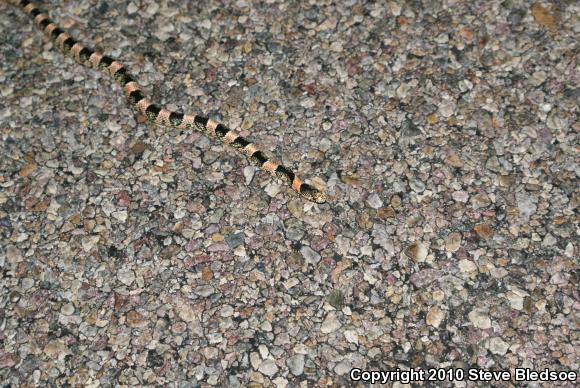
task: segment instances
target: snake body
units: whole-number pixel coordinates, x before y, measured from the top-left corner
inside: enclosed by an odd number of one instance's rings
[[[190,114],[174,111],[170,111],[151,102],[143,92],[136,79],[122,63],[100,52],[85,46],[69,35],[65,29],[61,28],[50,19],[47,13],[39,9],[36,4],[28,0],[14,1],[14,3],[22,7],[33,19],[36,25],[53,41],[54,45],[64,54],[69,56],[82,65],[102,71],[110,76],[121,86],[128,101],[143,115],[151,122],[161,126],[176,128],[181,130],[196,129],[222,141],[240,151],[255,165],[282,180],[303,197],[316,203],[325,203],[326,195],[321,191],[304,182],[290,169],[268,158],[257,146],[224,125],[202,115]]]

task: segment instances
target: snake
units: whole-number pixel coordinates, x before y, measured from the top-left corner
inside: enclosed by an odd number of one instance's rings
[[[281,180],[302,197],[315,203],[326,203],[327,197],[324,192],[304,182],[289,168],[267,157],[256,144],[249,141],[224,125],[201,114],[187,114],[177,111],[171,111],[151,102],[127,67],[117,60],[99,51],[86,46],[73,37],[64,29],[53,22],[46,11],[40,9],[34,2],[27,0],[12,0],[11,2],[21,7],[25,12],[31,16],[35,24],[53,42],[53,46],[67,56],[84,66],[101,71],[112,78],[123,89],[125,96],[130,104],[151,123],[165,127],[183,130],[193,129],[206,134],[210,137],[217,139],[234,148],[248,158],[251,163]]]

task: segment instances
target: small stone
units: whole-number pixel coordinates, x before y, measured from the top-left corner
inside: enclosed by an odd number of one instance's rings
[[[272,330],[272,325],[268,320],[264,320],[260,326],[260,329],[264,332],[271,332]]]
[[[410,280],[416,288],[423,288],[432,283],[440,279],[442,275],[442,271],[433,269],[424,269],[411,275]]]
[[[481,192],[473,196],[471,199],[472,204],[475,209],[478,209],[487,207],[491,204],[491,200],[490,199],[486,193]]]
[[[516,310],[521,310],[523,309],[524,297],[522,294],[515,292],[511,291],[506,294],[506,295],[511,307]]]
[[[187,228],[184,228],[181,232],[182,236],[187,239],[191,239],[194,235],[195,234],[195,230]]]
[[[447,155],[447,156],[445,160],[445,163],[453,167],[459,168],[463,167],[464,164],[462,160],[456,153],[452,152]]]
[[[402,122],[400,131],[402,140],[403,139],[408,139],[416,137],[420,135],[421,135],[421,131],[412,121],[407,119]]]
[[[415,242],[409,246],[405,249],[405,255],[411,259],[419,262],[423,262],[426,258],[428,254],[428,250],[427,249],[423,244],[419,242]]]
[[[239,246],[244,244],[244,241],[245,237],[244,233],[232,233],[224,235],[224,239],[229,246],[230,248],[234,249]]]
[[[547,76],[546,72],[542,71],[537,71],[533,73],[532,74],[530,78],[530,82],[532,86],[537,87],[543,84],[546,80]]]
[[[251,352],[250,355],[250,362],[253,368],[257,370],[259,367],[262,361],[258,352]]]
[[[194,293],[202,297],[206,298],[208,297],[214,293],[214,290],[212,286],[210,285],[202,285],[200,286],[199,286],[194,289]]]
[[[26,277],[21,280],[21,285],[23,290],[27,290],[31,289],[34,285],[35,283],[34,279]]]
[[[288,380],[280,376],[272,380],[272,383],[278,388],[286,388],[288,385]]]
[[[180,209],[175,210],[174,215],[175,219],[180,219],[184,218],[187,214],[187,213],[186,209],[182,208],[178,208]]]
[[[479,224],[475,225],[474,230],[477,234],[480,237],[484,239],[488,239],[492,237],[494,233],[494,232],[490,226],[486,224]]]
[[[367,200],[367,204],[372,208],[377,209],[381,208],[383,205],[383,203],[379,196],[375,193],[374,193],[370,195]]]
[[[341,376],[346,374],[352,370],[352,363],[350,363],[346,361],[341,361],[335,366],[334,371],[337,375]]]
[[[243,172],[245,180],[245,184],[248,185],[250,185],[254,177],[256,169],[254,166],[246,166],[245,168],[244,166]]]
[[[131,2],[127,7],[127,12],[129,15],[133,14],[138,11],[138,9],[137,5],[133,2]]]
[[[471,273],[476,271],[477,270],[477,266],[476,265],[473,261],[465,259],[463,259],[459,261],[458,265],[460,270],[465,273]]]
[[[63,305],[60,310],[61,314],[68,316],[72,315],[74,312],[75,311],[74,307],[71,303],[67,303]]]
[[[421,181],[417,179],[411,179],[409,183],[412,190],[413,190],[418,193],[422,193],[425,189],[426,188],[425,184]]]
[[[307,262],[314,265],[318,263],[321,259],[321,255],[309,247],[308,246],[304,246],[299,250],[306,261]]]
[[[442,321],[445,316],[445,312],[439,307],[437,306],[433,306],[428,312],[426,318],[426,323],[431,326],[435,327],[439,327]]]
[[[354,344],[358,344],[358,336],[356,332],[351,330],[345,330],[344,333],[345,339],[349,342]]]
[[[509,344],[504,341],[500,338],[498,337],[494,337],[489,340],[487,348],[489,349],[491,353],[499,355],[504,355],[506,354],[508,349],[509,349]]]
[[[548,247],[556,245],[557,241],[558,241],[557,238],[552,235],[553,234],[547,233],[542,242],[542,246],[544,247]]]
[[[551,129],[554,130],[560,130],[564,129],[567,125],[567,120],[560,116],[559,112],[555,110],[551,112],[546,121],[546,126]]]
[[[497,177],[498,183],[500,186],[505,187],[510,187],[514,185],[515,183],[515,177],[511,175],[501,175]]]
[[[344,306],[344,296],[341,290],[333,290],[328,294],[327,299],[328,303],[336,309],[341,311]]]
[[[440,115],[444,117],[448,117],[452,116],[455,110],[456,106],[456,105],[455,101],[451,100],[445,100],[440,103],[439,107],[439,111]]]
[[[531,7],[531,11],[533,16],[537,23],[547,28],[553,28],[555,23],[555,19],[553,15],[545,8],[539,3],[534,3]]]
[[[342,326],[340,322],[337,318],[335,313],[334,312],[330,312],[324,321],[321,326],[321,332],[325,334],[327,334],[335,331],[341,327]]]
[[[297,376],[301,375],[304,371],[305,360],[305,356],[302,354],[296,354],[288,359],[286,363],[290,371],[293,375]]]
[[[136,311],[133,310],[128,312],[126,317],[126,321],[129,326],[134,328],[145,327],[147,324],[147,320],[145,320],[142,314]]]
[[[469,198],[469,194],[465,191],[463,190],[459,190],[461,191],[456,191],[452,193],[452,197],[456,202],[465,203],[467,202]]]
[[[3,351],[0,351],[0,369],[10,368],[18,363],[19,358],[17,354],[13,354],[7,353]]]
[[[304,230],[302,228],[294,227],[290,227],[286,229],[286,237],[290,240],[296,241],[300,241],[302,238],[304,234]]]
[[[486,311],[482,309],[473,309],[468,315],[470,322],[477,328],[485,330],[491,328],[491,320],[488,315]]]
[[[537,199],[533,197],[527,195],[523,193],[516,193],[516,200],[519,213],[521,220],[527,222],[530,218],[536,212],[537,208],[536,203],[537,203]]]
[[[341,42],[336,41],[332,43],[331,42],[330,49],[331,51],[338,52],[342,52],[343,50],[343,46]]]
[[[117,270],[117,277],[120,282],[128,286],[129,286],[134,282],[135,278],[135,274],[133,270],[129,269],[122,269],[124,268]]]
[[[408,94],[408,93],[412,88],[413,87],[411,83],[401,83],[401,84],[397,89],[396,91],[397,95],[400,99],[404,99]]]
[[[143,153],[148,147],[148,145],[142,142],[137,142],[131,147],[131,151],[136,157],[140,157]]]
[[[260,344],[258,347],[259,352],[262,359],[266,359],[269,355],[269,351],[267,347],[263,344]]]
[[[25,165],[21,168],[19,172],[20,176],[25,177],[27,177],[33,173],[37,168],[37,164],[33,162],[32,162]]]
[[[281,186],[279,184],[271,182],[271,183],[268,184],[265,189],[266,193],[271,197],[275,197],[281,190]]]
[[[213,279],[213,272],[210,267],[206,267],[203,267],[201,273],[202,271],[202,279],[206,281],[211,281],[209,280]]]
[[[149,15],[152,16],[157,13],[157,12],[159,9],[159,4],[155,3],[150,3],[145,12]]]
[[[22,261],[23,259],[21,255],[20,251],[16,246],[12,245],[11,245],[7,247],[6,252],[6,258],[8,262],[8,263],[15,264]]]
[[[462,240],[462,235],[457,232],[453,232],[449,234],[445,240],[445,247],[448,252],[456,252],[459,248],[461,244]]]
[[[51,358],[58,358],[63,357],[70,353],[70,351],[63,341],[57,339],[51,341],[47,343],[43,350],[46,355]]]
[[[485,167],[489,170],[497,173],[501,171],[501,168],[499,160],[497,156],[493,155],[486,161]]]
[[[224,305],[220,310],[220,316],[224,318],[230,317],[233,316],[234,312],[234,308],[230,305]]]
[[[177,303],[175,307],[178,315],[183,321],[190,322],[194,321],[196,317],[195,318],[195,313],[192,307],[187,303]]]
[[[289,212],[293,215],[291,216],[293,216],[298,219],[301,219],[303,214],[303,201],[301,200],[292,200],[287,204]]]
[[[564,249],[564,254],[568,257],[570,258],[573,257],[574,253],[574,246],[570,241],[566,246],[565,251]]]
[[[112,216],[116,219],[122,222],[125,222],[127,219],[128,215],[127,211],[123,210],[125,211],[116,211],[112,213]]]
[[[474,37],[474,33],[472,29],[471,30],[468,26],[464,26],[459,32],[461,37],[468,43],[472,41]]]
[[[86,236],[82,238],[81,243],[82,246],[84,251],[87,252],[91,251],[99,241],[100,239],[101,238],[97,235],[93,235],[89,236]]]
[[[278,367],[273,359],[266,359],[259,365],[258,370],[265,375],[270,377],[277,373],[278,369]]]

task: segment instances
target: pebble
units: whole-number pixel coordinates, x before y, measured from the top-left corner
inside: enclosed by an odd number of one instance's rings
[[[128,215],[127,211],[116,211],[111,214],[114,218],[122,222],[125,222],[127,219]]]
[[[245,235],[242,233],[232,233],[224,235],[224,239],[229,246],[230,248],[235,249],[235,248],[244,244]]]
[[[277,373],[279,369],[274,360],[270,359],[266,359],[259,364],[258,370],[262,373],[270,377],[271,377]]]
[[[351,330],[345,330],[344,333],[345,338],[348,342],[352,343],[357,344],[359,343],[358,338],[358,336],[356,332]]]
[[[557,238],[552,235],[553,234],[548,233],[546,235],[542,241],[542,246],[545,247],[550,247],[556,245],[558,241]]]
[[[23,259],[21,255],[21,253],[19,249],[13,245],[9,245],[6,249],[6,258],[8,262],[8,263],[15,264],[22,261]]]
[[[367,200],[367,204],[372,208],[374,209],[378,209],[382,207],[383,205],[383,203],[379,196],[375,193],[372,193]]]
[[[417,179],[411,179],[410,182],[410,186],[412,190],[418,193],[420,193],[424,192],[426,187],[424,183],[421,181]]]
[[[220,316],[224,318],[230,317],[234,315],[234,309],[232,306],[228,305],[224,306],[223,306],[220,311]]]
[[[445,316],[445,312],[439,307],[438,306],[434,306],[429,309],[429,310],[426,317],[426,323],[431,326],[435,327],[439,327]]]
[[[275,197],[281,191],[282,187],[278,184],[274,183],[269,183],[265,188],[266,193],[271,197]]]
[[[129,269],[122,269],[124,268],[117,270],[117,278],[119,281],[127,286],[131,286],[132,284],[135,280],[135,274],[133,270]]]
[[[60,312],[64,315],[69,316],[73,314],[75,310],[73,305],[70,303],[65,303],[61,308]]]
[[[484,239],[488,239],[492,237],[494,235],[494,231],[493,230],[489,225],[485,224],[478,224],[474,226],[474,230],[477,234],[479,236]]]
[[[321,332],[325,334],[327,334],[333,332],[337,330],[342,326],[340,322],[336,316],[334,312],[330,312],[326,317],[321,326]]]
[[[524,222],[529,221],[530,217],[536,213],[537,207],[536,203],[538,203],[536,199],[523,193],[516,193],[516,200],[520,218]]]
[[[446,237],[445,242],[445,247],[448,252],[455,252],[460,248],[462,240],[462,237],[460,233],[456,232],[452,232]]]
[[[481,309],[474,309],[467,315],[470,321],[475,327],[483,330],[491,328],[491,320],[486,310]]]
[[[459,261],[458,266],[461,272],[468,273],[472,273],[476,271],[477,271],[477,267],[475,263],[470,260],[464,259]]]
[[[300,376],[304,372],[305,360],[305,356],[302,354],[296,354],[288,359],[286,363],[291,373],[296,376]]]
[[[419,242],[415,242],[407,247],[405,250],[405,255],[411,259],[417,261],[417,262],[421,262],[425,260],[428,254],[428,250],[427,249],[423,244]]]
[[[452,116],[456,108],[456,105],[455,101],[451,100],[445,100],[440,102],[439,109],[439,114],[444,117],[448,117]]]
[[[473,205],[474,208],[477,209],[484,208],[490,206],[492,202],[486,193],[481,192],[471,197],[471,201]]]
[[[509,344],[498,337],[492,337],[488,342],[487,348],[489,349],[491,353],[502,356],[506,354],[509,348]]]
[[[245,180],[245,184],[248,186],[251,184],[255,174],[256,170],[257,169],[253,166],[246,166],[245,168],[244,166],[243,172]]]
[[[300,250],[301,253],[307,263],[315,265],[321,260],[321,255],[309,247],[307,246],[303,246]]]
[[[98,242],[99,242],[100,238],[98,235],[93,235],[91,236],[87,236],[82,238],[81,242],[84,252],[88,252],[94,249]]]

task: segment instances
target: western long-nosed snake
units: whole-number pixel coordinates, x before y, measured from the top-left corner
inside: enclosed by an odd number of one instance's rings
[[[327,202],[325,193],[305,183],[290,169],[270,159],[255,145],[224,125],[202,115],[186,114],[180,112],[170,111],[151,102],[142,91],[136,80],[122,63],[100,52],[87,47],[72,37],[64,30],[51,21],[47,13],[39,9],[37,5],[28,0],[12,0],[13,4],[20,5],[33,19],[36,24],[52,41],[59,50],[81,64],[91,68],[98,69],[113,77],[116,82],[123,88],[126,97],[133,106],[151,122],[160,125],[184,130],[189,129],[196,129],[216,138],[237,149],[249,158],[252,163],[284,181],[303,197],[317,203]]]

